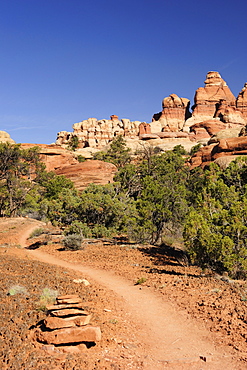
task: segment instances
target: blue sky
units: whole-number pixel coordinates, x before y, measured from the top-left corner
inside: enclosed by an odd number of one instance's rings
[[[160,111],[162,99],[172,93],[188,98],[193,101],[194,93],[197,88],[204,85],[206,73],[212,70],[219,71],[236,97],[247,80],[247,24],[246,20],[247,4],[245,0],[226,1],[212,0],[203,1],[131,0],[0,0],[0,130],[7,131],[16,142],[51,143],[55,141],[57,132],[62,130],[71,131],[73,123],[92,117],[103,119],[115,114],[122,118],[150,122],[153,114]]]

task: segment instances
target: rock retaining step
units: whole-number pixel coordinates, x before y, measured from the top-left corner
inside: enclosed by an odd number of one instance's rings
[[[76,295],[69,295],[65,296],[60,296],[56,298],[57,303],[53,305],[47,305],[46,308],[48,312],[48,316],[44,321],[44,325],[36,330],[36,337],[39,342],[56,345],[65,345],[63,344],[71,345],[92,342],[96,342],[101,340],[101,332],[100,327],[90,326],[89,325],[92,315],[83,309],[82,299]]]

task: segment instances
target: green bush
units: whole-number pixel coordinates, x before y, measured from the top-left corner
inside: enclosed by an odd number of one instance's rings
[[[83,238],[81,235],[77,234],[70,234],[66,236],[65,236],[62,242],[64,242],[63,243],[65,250],[79,250],[82,248],[82,244]]]
[[[33,230],[29,237],[29,239],[36,237],[44,233],[44,229],[42,228],[38,228],[34,230]]]
[[[81,155],[78,155],[77,158],[78,162],[81,163],[86,161],[86,158]]]
[[[110,237],[112,236],[112,232],[114,231],[107,229],[104,225],[100,225],[96,224],[92,229],[92,233],[95,238]]]
[[[83,238],[88,238],[92,237],[92,232],[90,228],[88,227],[86,223],[83,223],[79,221],[73,221],[72,224],[67,227],[64,231],[64,235],[67,236],[73,234],[77,234],[81,236]]]
[[[199,143],[197,144],[191,148],[190,153],[191,157],[192,156],[197,152],[198,152],[198,151],[202,146],[203,145]]]

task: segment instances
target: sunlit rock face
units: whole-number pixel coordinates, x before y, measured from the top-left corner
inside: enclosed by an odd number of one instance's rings
[[[12,140],[10,136],[7,132],[3,131],[0,131],[0,142],[4,143],[8,142],[12,144],[16,143],[15,142],[13,139]]]
[[[247,82],[236,99],[225,81],[217,71],[211,71],[207,73],[204,83],[204,87],[200,87],[196,90],[194,98],[194,104],[190,110],[190,103],[189,99],[180,97],[176,94],[171,94],[162,100],[162,111],[153,115],[151,123],[136,121],[131,121],[128,119],[119,119],[117,115],[113,115],[108,119],[97,120],[96,118],[89,118],[73,125],[73,132],[61,131],[58,133],[56,145],[66,147],[75,135],[78,139],[78,147],[77,151],[88,158],[92,158],[92,150],[99,150],[106,149],[111,141],[120,134],[124,137],[130,148],[141,146],[144,141],[155,147],[158,145],[164,150],[169,150],[178,145],[182,145],[188,148],[199,142],[204,145],[213,137],[217,140],[215,135],[219,132],[224,131],[224,137],[226,135],[225,131],[238,132],[247,124]]]
[[[192,114],[191,118],[187,119],[182,130],[189,132],[191,127],[194,125],[202,122],[215,120],[216,127],[218,120],[226,124],[226,128],[231,128],[237,125],[240,127],[245,125],[246,121],[241,111],[236,107],[236,99],[227,84],[222,78],[219,72],[211,72],[213,71],[207,73],[204,87],[199,87],[196,91],[194,99],[194,105],[192,108]]]
[[[162,112],[153,115],[153,122],[157,122],[161,125],[161,130],[163,131],[170,132],[168,131],[175,132],[180,131],[183,127],[185,120],[191,115],[189,111],[190,101],[186,98],[181,98],[175,94],[171,94],[170,96],[163,99],[162,104]]]
[[[238,95],[238,96],[236,100],[236,106],[238,111],[242,113],[242,117],[243,116],[246,123],[247,123],[247,83],[245,83],[243,88]]]
[[[121,135],[125,137],[131,137],[135,138],[139,134],[139,129],[140,121],[132,121],[132,122],[128,119],[123,119],[119,120],[117,115],[112,115],[109,120],[107,119],[98,120],[95,118],[89,118],[73,125],[73,132],[62,131],[58,133],[56,143],[58,145],[66,145],[70,140],[72,136],[77,136],[79,140],[79,148],[92,147],[100,149],[107,145],[115,136]]]

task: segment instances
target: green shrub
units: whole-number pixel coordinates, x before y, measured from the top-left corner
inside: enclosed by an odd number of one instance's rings
[[[81,163],[86,161],[86,158],[81,155],[78,155],[77,158],[78,162]]]
[[[141,278],[140,278],[136,281],[135,285],[141,285],[145,283],[147,279],[143,277]]]
[[[202,147],[202,144],[199,143],[197,144],[191,148],[190,153],[191,157],[192,156]]]
[[[83,223],[79,221],[73,221],[72,224],[65,228],[64,233],[65,237],[66,236],[73,234],[77,234],[81,236],[83,238],[88,238],[92,237],[92,233],[90,228],[88,227],[86,223]]]
[[[112,236],[113,231],[108,229],[103,225],[96,224],[92,229],[92,233],[95,238],[110,237]]]
[[[40,302],[41,306],[46,306],[44,305],[52,304],[56,302],[56,297],[58,296],[58,292],[55,290],[48,288],[44,288],[40,296]]]
[[[36,237],[44,233],[44,229],[42,228],[38,228],[34,230],[33,230],[29,237],[29,239]]]
[[[62,242],[64,242],[63,243],[65,250],[78,250],[82,248],[82,244],[83,238],[81,235],[77,234],[70,234],[66,236],[65,236]]]

